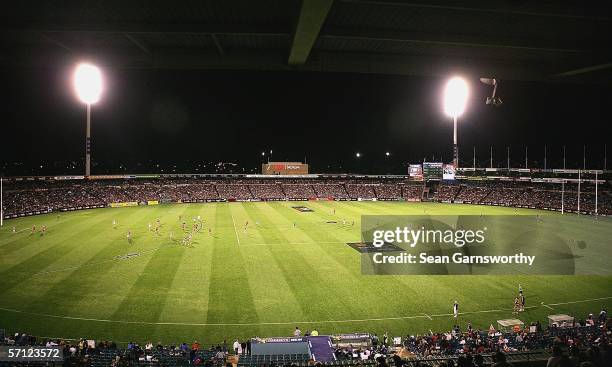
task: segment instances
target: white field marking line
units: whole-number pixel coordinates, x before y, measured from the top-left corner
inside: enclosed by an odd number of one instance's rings
[[[71,320],[100,322],[107,323],[129,324],[150,325],[196,326],[249,326],[272,325],[312,324],[333,323],[351,323],[360,322],[383,321],[403,320],[407,319],[449,317],[453,316],[453,313],[427,315],[423,314],[419,315],[377,318],[338,320],[308,321],[274,322],[242,323],[194,323],[172,322],[154,322],[104,319],[64,316],[40,313],[30,312],[0,307],[0,311],[36,316],[46,317]],[[459,315],[464,315],[484,313],[507,312],[514,309],[494,309],[492,310],[480,310],[476,311],[460,312]],[[612,299],[612,295],[607,297],[557,303],[552,305],[563,305],[580,303],[584,303],[602,300]],[[532,309],[540,306],[529,306],[525,309]]]
[[[553,310],[555,309],[546,304],[543,304],[541,305],[551,310]]]
[[[585,300],[573,301],[557,303],[548,303],[548,305],[552,306],[565,305],[572,304],[589,302],[591,301],[606,300],[612,298],[612,297],[600,297],[602,298],[589,299]]]
[[[107,259],[98,261],[99,262],[87,263],[68,267],[64,268],[47,270],[48,271],[43,271],[31,274],[33,276],[42,275],[46,274],[66,271],[88,267],[97,265],[108,262],[116,261],[120,261],[131,260],[131,258],[120,258],[128,254],[124,254],[122,255],[118,255],[114,258]],[[178,244],[171,244],[159,246],[155,248],[139,252],[138,253],[139,255],[134,257],[133,258],[138,258],[141,257],[140,255],[156,251],[163,248],[178,247]]]
[[[237,241],[239,247],[241,245],[239,235],[237,231],[236,225],[235,223],[233,214],[230,207],[229,209],[232,220],[233,226]]]
[[[433,320],[428,314],[424,313],[422,314],[427,317],[429,320]]]
[[[22,228],[24,229],[17,230],[14,232],[12,232],[12,230],[13,229],[1,232],[0,233],[0,234],[5,235],[9,235],[18,234],[25,231],[32,230],[29,228]]]
[[[326,244],[334,244],[347,243],[344,241],[324,241],[322,242],[317,241],[313,242],[301,242],[273,243],[259,243],[243,245],[243,247],[254,246],[263,246],[282,245],[305,245]]]
[[[0,234],[8,236],[12,235],[16,235],[15,236],[23,232],[27,231],[31,231],[31,229],[29,228],[24,228],[22,229],[17,231],[13,233],[12,231],[4,233],[0,233]],[[15,241],[9,241],[5,243],[1,245],[0,246],[0,247],[10,243],[12,243]],[[31,233],[31,235],[34,235],[38,233],[39,232],[33,232],[35,233]],[[6,237],[9,238],[11,237]]]

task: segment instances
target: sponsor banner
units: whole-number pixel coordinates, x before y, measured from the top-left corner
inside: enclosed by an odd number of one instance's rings
[[[157,200],[149,200],[148,202],[147,200],[147,205],[158,205],[159,203],[159,201]]]
[[[341,334],[333,335],[333,338],[341,340],[357,340],[368,339],[370,338],[370,334],[363,333],[360,333],[356,334]]]
[[[268,337],[270,338],[265,338],[258,340],[259,342],[270,343],[286,343],[303,342],[306,340],[305,339],[301,337]]]
[[[85,178],[85,176],[55,176],[54,179],[57,180],[81,180]]]
[[[93,176],[93,175],[88,177],[89,180],[95,180],[99,179],[103,180],[110,179],[108,180],[117,179],[126,179],[133,178],[136,176],[130,175],[97,175]]]
[[[422,179],[423,177],[423,169],[421,165],[419,164],[410,164],[409,167],[409,175],[411,178],[418,179]]]
[[[444,164],[443,169],[443,180],[455,180],[455,169],[454,165],[450,164]]]
[[[308,175],[308,165],[300,162],[270,162],[262,165],[262,175]]]
[[[114,208],[121,207],[127,207],[138,206],[138,202],[121,202],[117,203],[112,203],[111,202],[110,207],[116,207]]]

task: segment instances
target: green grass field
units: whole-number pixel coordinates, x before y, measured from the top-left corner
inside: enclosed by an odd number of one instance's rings
[[[470,321],[477,327],[487,327],[498,319],[512,317],[511,303],[520,282],[526,291],[528,309],[519,316],[524,321],[544,320],[548,314],[567,313],[581,317],[589,312],[598,313],[602,306],[612,307],[612,277],[592,276],[361,276],[360,254],[345,244],[360,240],[359,219],[365,214],[446,214],[516,214],[515,209],[463,205],[393,202],[280,202],[184,204],[97,209],[8,220],[0,230],[0,328],[49,337],[110,339],[121,342],[132,340],[170,343],[197,340],[206,344],[253,336],[288,336],[296,325],[305,330],[317,328],[321,334],[344,332],[388,332],[391,336],[448,330],[452,327],[451,306],[455,298],[461,303],[461,325]],[[204,229],[194,236],[192,247],[182,246],[179,214],[191,225],[191,218],[200,215],[205,221]],[[147,229],[147,223],[154,223],[159,217],[162,225],[159,236]],[[47,234],[30,234],[32,224],[47,226]],[[290,207],[302,204],[313,209],[312,213],[302,213]],[[133,233],[132,245],[125,238],[129,228]],[[129,259],[116,258],[129,253],[140,253]],[[591,218],[577,218],[577,227]],[[113,230],[112,219],[118,220],[118,227]],[[328,220],[340,220],[339,224],[327,224]],[[247,220],[250,226],[246,234],[243,228]],[[518,213],[534,213],[521,209]]]

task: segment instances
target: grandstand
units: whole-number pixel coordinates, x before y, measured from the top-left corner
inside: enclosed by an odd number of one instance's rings
[[[346,210],[362,212],[363,208],[341,206],[341,202],[372,203],[378,201],[411,206],[418,205],[426,211],[436,211],[435,202],[459,208],[472,208],[474,204],[491,207],[511,207],[560,211],[563,197],[565,212],[577,211],[578,186],[569,184],[561,186],[549,182],[467,178],[450,181],[420,180],[405,176],[310,175],[302,177],[265,177],[257,175],[165,175],[147,176],[129,175],[68,180],[57,177],[12,178],[3,183],[3,211],[6,219],[35,216],[51,227],[53,222],[43,218],[57,214],[62,216],[83,211],[94,214],[107,208],[132,203],[137,207],[166,208],[171,211],[191,205],[204,205],[202,209],[225,203],[260,203],[281,201],[302,203],[327,218],[351,219]],[[519,333],[487,330],[486,325],[495,323],[493,318],[474,316],[481,328],[457,327],[449,333],[413,334],[407,329],[407,335],[396,341],[381,342],[374,332],[368,335],[366,344],[338,344],[328,351],[315,348],[314,354],[285,353],[280,351],[251,356],[250,351],[234,352],[226,339],[195,350],[187,344],[161,344],[155,347],[143,341],[126,344],[99,340],[83,347],[84,341],[35,337],[10,329],[4,344],[61,346],[69,360],[94,366],[109,365],[120,361],[134,365],[188,365],[198,360],[216,364],[234,358],[238,366],[252,366],[271,364],[309,365],[314,361],[333,366],[386,363],[390,365],[401,363],[438,365],[476,356],[490,362],[498,351],[502,351],[510,361],[519,365],[549,358],[551,349],[559,340],[558,329],[538,326],[533,331],[530,326]],[[267,213],[268,208],[244,206],[249,216],[243,216],[233,208],[228,208],[232,213],[229,236],[221,234],[225,241],[235,235],[238,246],[248,246],[255,241],[242,225],[245,219],[254,221],[262,241],[269,240],[268,227],[272,225],[271,219],[284,211],[283,206],[274,207],[275,214]],[[586,316],[572,329],[563,329],[564,337],[574,339],[579,335],[589,336],[581,347],[582,351],[594,340],[592,333],[604,332],[605,328],[595,328],[585,321]],[[597,187],[598,216],[605,216],[611,213],[610,187],[607,180]],[[594,214],[594,186],[585,182],[581,187],[581,214]],[[315,224],[293,216],[274,224],[281,228],[284,220],[292,220],[311,236],[321,236],[309,228]],[[225,231],[209,213],[204,210],[204,223],[216,233]],[[363,213],[380,213],[382,208],[372,207]],[[128,219],[116,212],[121,227]],[[276,241],[286,229],[274,230]],[[14,219],[6,223],[17,223],[20,232],[26,230]],[[313,203],[339,203],[339,206],[322,205]],[[42,269],[57,271],[41,263]],[[540,325],[537,316],[532,325]],[[110,209],[123,212],[129,208]],[[601,299],[607,305],[609,296]],[[604,316],[597,322],[606,323]],[[19,281],[19,275],[9,282]],[[285,241],[292,246],[289,237]]]
[[[307,200],[312,199],[349,200],[392,200],[421,201],[426,188],[432,201],[447,203],[462,203],[552,210],[578,212],[578,185],[574,184],[561,185],[542,181],[457,180],[451,182],[437,181],[421,182],[412,180],[408,177],[344,177],[319,175],[319,178],[287,179],[239,176],[215,177],[197,176],[186,178],[160,176],[156,179],[127,176],[117,176],[112,179],[90,180],[57,180],[51,177],[24,181],[20,179],[6,181],[5,188],[4,216],[10,218],[54,211],[65,211],[106,206],[117,203],[158,201],[163,203],[231,201]],[[607,180],[597,190],[598,215],[612,215],[612,191]],[[580,213],[595,214],[595,185],[584,183],[581,188],[580,201]]]

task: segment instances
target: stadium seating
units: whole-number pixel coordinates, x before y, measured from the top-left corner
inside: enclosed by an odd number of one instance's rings
[[[317,198],[344,200],[372,199],[421,201],[426,187],[421,183],[407,181],[403,179],[285,179],[279,180],[226,178],[222,179],[194,179],[141,179],[81,181],[68,182],[48,180],[9,182],[5,185],[3,209],[6,216],[18,216],[51,212],[108,206],[113,203],[137,202],[142,203],[153,200],[163,202],[192,202],[246,200],[301,200]],[[567,184],[563,195],[558,184],[504,181],[458,181],[453,183],[430,184],[433,193],[431,197],[434,201],[510,206],[560,210],[563,202],[564,210],[578,211],[578,189],[576,185]],[[608,185],[599,188],[597,200],[598,214],[612,215],[612,193]],[[580,212],[595,213],[594,185],[582,185],[580,197]]]
[[[377,198],[381,199],[385,199],[396,200],[402,198],[402,186],[397,184],[381,184],[373,187]]]
[[[530,366],[534,362],[545,362],[550,355],[549,351],[553,346],[563,348],[576,357],[575,361],[591,362],[596,366],[611,357],[607,332],[608,324],[607,315],[600,315],[590,327],[582,319],[577,326],[561,328],[553,326],[542,330],[540,324],[532,325],[537,331],[527,329],[515,332],[486,331],[471,329],[462,332],[456,328],[452,331],[419,335],[409,335],[402,339],[401,345],[385,345],[375,338],[355,348],[351,345],[335,348],[335,360],[318,364],[329,366],[396,366],[398,356],[405,366],[436,366],[450,363],[464,365],[479,354],[485,366],[493,362],[493,354],[502,352],[507,360],[516,365]],[[229,354],[226,347],[217,345],[204,350],[192,349],[184,343],[180,346],[161,346],[141,348],[137,343],[130,343],[127,348],[117,347],[113,342],[97,342],[93,348],[83,339],[71,343],[61,340],[38,339],[29,335],[17,333],[0,341],[0,345],[43,346],[51,342],[63,349],[65,364],[95,367],[112,366],[160,366],[225,365]],[[313,363],[309,354],[256,355],[244,353],[237,356],[237,367],[282,365],[309,366]],[[0,367],[11,365],[0,361]],[[579,353],[588,349],[591,353]],[[29,366],[46,365],[33,363]]]
[[[315,198],[316,194],[311,184],[292,184],[294,183],[287,184],[283,183],[282,186],[286,196],[286,198],[291,199],[304,199]]]

